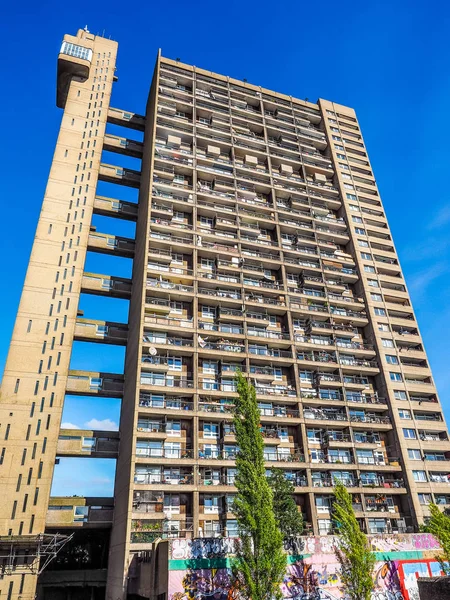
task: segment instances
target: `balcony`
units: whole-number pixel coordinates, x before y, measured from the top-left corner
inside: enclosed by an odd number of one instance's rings
[[[272,359],[291,359],[291,361],[293,357],[290,350],[281,350],[277,348],[268,348],[264,346],[257,346],[256,344],[249,347],[249,353],[255,358],[265,357],[269,357]]]
[[[178,348],[193,348],[194,343],[192,338],[187,338],[179,336],[159,335],[158,332],[155,333],[147,332],[143,334],[143,342],[146,346],[147,344],[176,346]]]
[[[155,460],[159,461],[155,464],[160,464],[161,461],[180,460],[185,460],[194,458],[196,452],[191,448],[183,448],[175,449],[171,447],[167,447],[161,446],[160,448],[146,447],[143,445],[136,448],[136,458],[143,459],[151,458],[153,463]],[[137,443],[139,443],[139,439]]]
[[[328,411],[313,407],[308,407],[304,406],[303,413],[304,418],[309,420],[332,421],[339,421],[341,422],[349,420],[346,413],[341,411]]]
[[[112,527],[114,504],[113,498],[96,497],[51,497],[48,506],[46,520],[46,528],[96,528],[94,529]]]
[[[130,540],[131,544],[145,545],[146,548],[151,546],[157,539],[186,538],[194,538],[193,519],[180,514],[181,520],[175,520],[171,521],[165,518],[162,510],[160,520],[144,520],[132,521],[132,527],[133,531],[130,534]],[[139,509],[144,512],[151,512],[150,510],[146,511]]]
[[[74,395],[87,396],[117,397],[121,398],[123,394],[124,375],[118,374],[83,371],[76,371],[70,370],[68,374],[66,388],[66,393]]]
[[[139,400],[139,408],[148,408],[152,409],[152,413],[157,410],[161,410],[163,414],[167,414],[167,411],[193,411],[193,402],[190,400],[186,400],[178,396],[166,396],[162,398],[159,394],[155,397],[150,394],[141,393]]]
[[[156,279],[149,278],[147,281],[147,289],[153,289],[153,288],[171,291],[181,292],[189,294],[192,294],[194,289],[193,286],[175,283],[166,279]]]
[[[353,423],[361,423],[365,424],[367,423],[379,425],[386,425],[391,426],[391,421],[389,416],[365,415],[358,415],[350,414],[350,421]]]
[[[91,294],[126,299],[130,299],[132,284],[131,279],[124,278],[107,275],[103,275],[84,272],[81,283],[81,292]]]
[[[137,485],[156,486],[165,485],[172,485],[176,486],[181,485],[186,486],[193,485],[194,481],[194,473],[190,470],[180,469],[180,471],[175,473],[170,473],[170,469],[167,469],[168,472],[163,472],[159,474],[150,473],[146,474],[142,473],[135,473],[134,482]]]
[[[74,334],[74,339],[77,341],[83,341],[94,342],[118,345],[126,345],[128,333],[128,326],[125,324],[111,322],[107,321],[91,320],[77,317]]]
[[[144,322],[145,326],[151,325],[155,325],[162,326],[165,328],[176,328],[193,329],[193,321],[192,317],[187,319],[183,319],[172,317],[167,317],[156,314],[152,314],[146,313],[144,318]]]
[[[169,390],[173,388],[184,389],[191,389],[195,386],[193,380],[185,377],[181,377],[169,375],[160,377],[153,373],[146,373],[142,372],[141,375],[140,382],[141,386],[148,386],[154,388],[164,388]]]
[[[264,460],[267,462],[272,462],[305,463],[305,456],[302,452],[298,451],[293,451],[289,449],[277,450],[278,451],[273,450],[269,451],[265,448],[264,455]]]
[[[119,431],[100,431],[73,429],[61,429],[58,438],[56,452],[57,456],[74,457],[111,458],[117,458],[119,447]]]
[[[296,392],[295,383],[288,383],[285,385],[282,384],[278,385],[263,385],[257,381],[254,383],[257,396],[277,396],[296,397]]]
[[[223,403],[219,402],[211,402],[199,401],[198,408],[199,412],[210,413],[226,414],[231,416],[233,412],[233,408],[234,408],[232,404]]]

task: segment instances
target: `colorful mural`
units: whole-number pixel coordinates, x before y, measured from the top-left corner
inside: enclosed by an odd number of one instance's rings
[[[180,539],[171,540],[169,568],[169,600],[234,600],[239,598],[239,590],[230,570],[229,559],[234,554],[235,542],[234,538],[201,538],[192,540]],[[441,575],[441,570],[433,555],[440,546],[430,534],[397,534],[399,535],[371,536],[370,542],[378,560],[374,572],[374,584],[372,600],[418,600],[417,577]],[[341,591],[339,568],[333,549],[335,539],[331,536],[297,538],[287,549],[289,556],[288,565],[282,588],[283,598],[287,600],[345,600],[345,596]]]

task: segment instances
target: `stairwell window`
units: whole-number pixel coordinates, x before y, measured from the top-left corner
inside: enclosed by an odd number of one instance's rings
[[[403,380],[401,373],[394,372],[390,372],[390,380],[396,382],[402,382]]]
[[[403,428],[403,434],[405,439],[417,439],[417,434],[415,429],[413,429]]]
[[[385,358],[387,363],[396,365],[400,363],[399,362],[397,356],[393,355],[386,355]]]
[[[413,478],[415,482],[426,482],[427,480],[426,472],[422,470],[414,470],[412,471],[413,475]]]

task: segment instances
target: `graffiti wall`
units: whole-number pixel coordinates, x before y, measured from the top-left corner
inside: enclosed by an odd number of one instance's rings
[[[169,568],[169,600],[233,600],[238,598],[239,591],[231,573],[229,559],[234,555],[235,543],[234,538],[202,539],[191,540],[179,539],[171,540]],[[372,600],[418,600],[417,577],[441,575],[441,568],[433,557],[440,546],[430,534],[399,534],[397,535],[374,536],[369,539],[377,558],[374,576]],[[289,554],[288,565],[282,588],[283,598],[291,600],[345,600],[345,596],[341,591],[339,568],[333,551],[335,540],[332,536],[299,538],[286,549]]]

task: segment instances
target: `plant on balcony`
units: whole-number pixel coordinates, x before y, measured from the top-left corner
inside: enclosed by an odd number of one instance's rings
[[[302,514],[298,509],[293,496],[295,489],[293,483],[286,478],[282,469],[272,469],[268,481],[273,493],[273,508],[276,520],[284,540],[301,535],[303,531],[303,519]]]
[[[281,587],[286,566],[286,556],[283,551],[283,537],[276,520],[273,503],[273,494],[265,473],[263,436],[260,431],[260,416],[255,389],[239,371],[236,376],[238,396],[234,409],[234,424],[236,439],[239,450],[236,460],[237,472],[235,482],[238,492],[233,505],[233,510],[238,523],[240,538],[236,559],[233,565],[233,573],[238,581],[241,596],[247,600],[266,600],[281,599]]]
[[[339,534],[339,538],[335,545],[335,554],[341,568],[342,593],[350,600],[370,600],[373,587],[373,573],[375,562],[375,556],[371,551],[366,534],[361,530],[353,509],[351,496],[343,483],[335,479],[333,511],[333,519]]]
[[[441,512],[438,506],[431,502],[429,505],[430,514],[430,518],[426,525],[422,525],[422,530],[427,533],[431,533],[438,541],[442,550],[442,552],[435,557],[439,563],[443,572],[447,575],[450,575],[450,516],[445,511]]]

